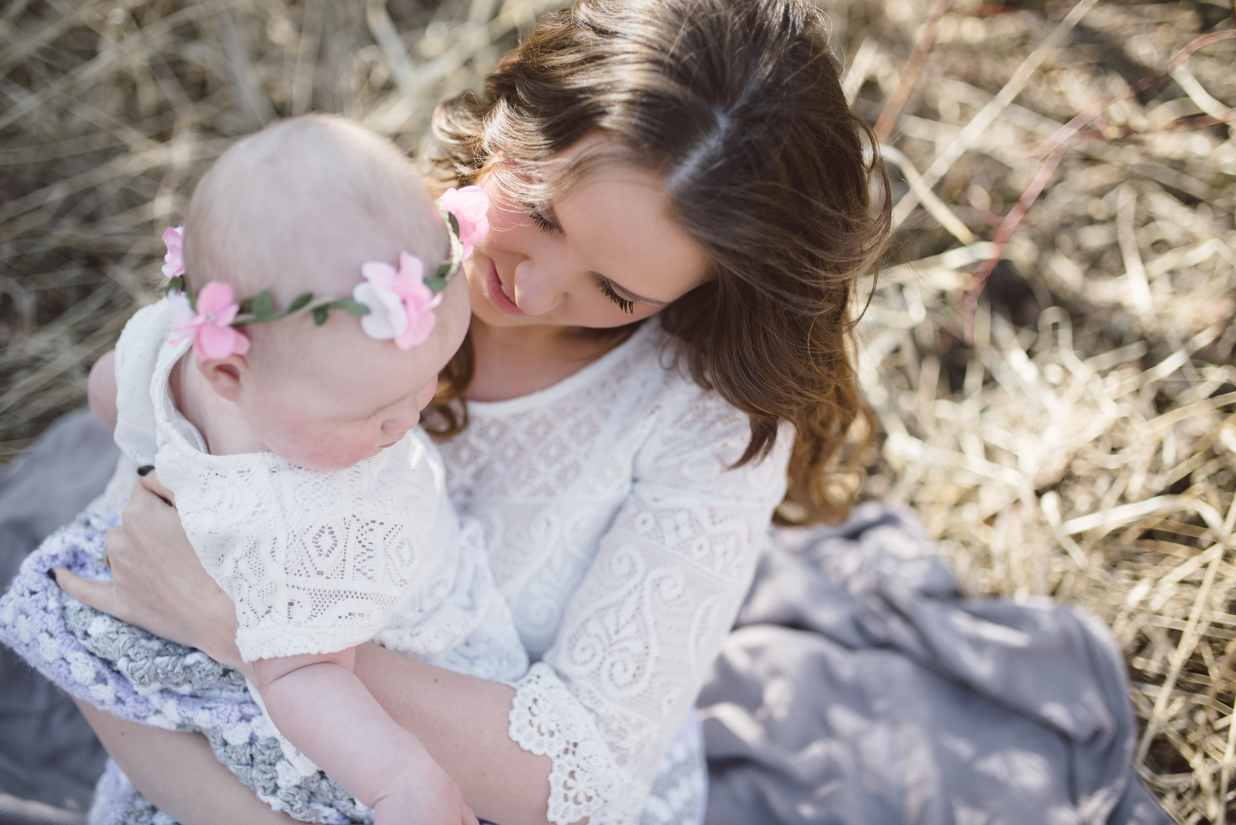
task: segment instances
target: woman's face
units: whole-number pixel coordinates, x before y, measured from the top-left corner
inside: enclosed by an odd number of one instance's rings
[[[588,174],[551,206],[536,213],[497,189],[492,177],[479,181],[491,197],[490,232],[465,265],[474,316],[492,327],[617,327],[651,315],[705,281],[709,262],[701,246],[674,223],[658,178],[631,165],[607,164]],[[564,167],[585,152],[603,151],[610,138],[589,135],[560,155]]]

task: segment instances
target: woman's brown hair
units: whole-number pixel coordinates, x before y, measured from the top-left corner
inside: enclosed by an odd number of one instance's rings
[[[787,497],[806,523],[844,518],[850,496],[831,489],[825,472],[857,417],[868,415],[855,379],[850,308],[856,280],[877,258],[890,231],[888,181],[879,163],[871,130],[846,104],[822,14],[805,0],[582,0],[538,22],[528,39],[501,62],[479,96],[469,93],[439,106],[433,124],[444,149],[436,168],[447,180],[471,183],[484,171],[534,203],[547,196],[533,185],[536,165],[592,132],[604,133],[626,149],[621,159],[660,176],[680,226],[701,245],[713,264],[710,280],[658,313],[663,327],[679,341],[679,352],[697,383],[715,390],[750,417],[751,438],[738,466],[764,455],[775,442],[779,421],[788,420],[796,429]],[[456,429],[465,419],[443,402],[459,399],[472,374],[469,346],[447,372],[437,409]],[[878,208],[871,208],[872,180],[882,189]]]

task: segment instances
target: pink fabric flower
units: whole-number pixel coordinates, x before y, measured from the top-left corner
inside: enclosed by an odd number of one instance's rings
[[[487,217],[489,199],[483,188],[473,185],[458,189],[450,188],[440,198],[441,207],[455,217],[459,225],[460,233],[460,240],[463,245],[463,258],[467,259],[471,254],[473,246],[487,236],[490,227]]]
[[[202,360],[214,360],[223,359],[233,354],[244,355],[249,349],[250,341],[244,333],[231,326],[239,311],[239,306],[233,299],[233,291],[230,285],[212,281],[206,284],[198,294],[195,315],[188,322],[173,327],[170,343],[177,344],[192,337],[195,354]]]
[[[386,262],[372,261],[362,264],[361,271],[366,280],[354,289],[353,298],[370,309],[370,313],[360,318],[363,331],[371,337],[380,340],[393,340],[399,348],[406,350],[424,343],[435,326],[436,317],[433,311],[442,301],[442,293],[435,295],[424,283],[424,268],[421,260],[405,252],[400,252],[398,271]]]
[[[164,259],[165,263],[162,268],[163,275],[168,278],[178,277],[184,273],[183,246],[183,226],[173,228],[171,227],[166,228],[162,236],[167,252]]]

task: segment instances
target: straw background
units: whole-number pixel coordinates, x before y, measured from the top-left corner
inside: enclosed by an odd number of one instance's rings
[[[1113,0],[983,3],[954,0],[818,0],[833,20],[835,48],[847,65],[846,88],[885,141],[900,232],[861,323],[861,374],[881,429],[861,477],[841,478],[864,497],[909,505],[919,513],[972,593],[1024,599],[1047,596],[1083,604],[1110,624],[1127,657],[1142,732],[1138,771],[1179,823],[1223,823],[1235,816],[1236,617],[1232,614],[1236,515],[1236,147],[1230,127],[1236,96],[1235,0],[1136,3]],[[398,0],[359,2],[256,0],[10,0],[0,5],[0,463],[18,454],[58,415],[82,404],[88,366],[112,345],[129,314],[155,297],[163,226],[178,223],[194,181],[231,140],[279,117],[320,109],[352,116],[415,152],[423,151],[433,102],[474,85],[554,0]],[[1172,56],[1206,33],[1217,35],[1185,59]],[[1071,134],[1060,129],[1083,111],[1090,114]],[[1019,198],[1026,214],[1009,236]]]

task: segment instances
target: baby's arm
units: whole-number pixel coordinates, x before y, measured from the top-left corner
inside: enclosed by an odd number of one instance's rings
[[[89,408],[98,421],[109,429],[114,430],[118,419],[117,404],[117,386],[115,368],[115,350],[110,350],[97,360],[90,370],[87,386]]]
[[[254,661],[253,667],[264,702],[274,724],[302,752],[361,801],[375,809],[376,825],[476,825],[476,819],[463,802],[459,787],[429,755],[418,738],[393,721],[354,674],[355,647],[332,654],[291,656]]]

